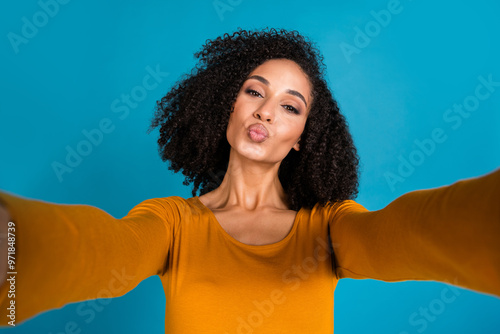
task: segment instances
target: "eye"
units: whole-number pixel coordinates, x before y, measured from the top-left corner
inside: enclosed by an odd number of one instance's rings
[[[295,114],[300,114],[300,112],[294,107],[290,105],[283,105],[283,106],[286,110]]]
[[[262,97],[262,95],[258,92],[252,89],[246,89],[246,91],[245,92],[250,95],[253,96],[258,97]]]

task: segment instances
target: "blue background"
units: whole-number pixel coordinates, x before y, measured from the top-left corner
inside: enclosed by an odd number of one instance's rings
[[[190,189],[182,185],[183,178],[170,172],[157,154],[156,133],[146,134],[155,103],[194,63],[193,55],[205,41],[238,28],[282,27],[297,30],[313,39],[324,54],[331,88],[349,122],[362,162],[361,187],[357,201],[373,210],[381,208],[400,195],[412,190],[436,187],[489,172],[500,166],[500,86],[455,129],[443,118],[447,109],[473,95],[480,75],[500,82],[500,4],[494,1],[402,1],[386,26],[371,32],[370,40],[348,58],[341,49],[342,42],[355,46],[357,29],[373,28],[374,17],[371,12],[386,9],[390,1],[274,1],[220,0],[228,7],[218,13],[213,1],[123,1],[72,1],[59,7],[58,12],[40,25],[36,34],[16,47],[8,39],[13,34],[22,35],[23,17],[31,22],[43,8],[35,1],[9,2],[0,13],[1,82],[0,117],[0,188],[25,196],[60,203],[82,203],[94,205],[117,217],[123,216],[135,205],[148,198],[176,195],[190,197]],[[412,314],[440,299],[445,284],[430,282],[387,283],[370,280],[341,280],[335,295],[335,333],[498,333],[500,329],[500,299],[460,289],[457,298],[432,320],[417,326],[408,320]],[[159,278],[155,276],[144,281],[126,296],[113,299],[88,323],[76,313],[77,303],[44,313],[11,330],[0,330],[10,333],[61,333],[69,321],[75,321],[81,333],[164,333],[165,300]],[[85,137],[81,131],[95,129],[104,118],[110,119],[114,127],[79,165],[59,180],[52,166],[54,162],[65,163],[67,146],[74,149]],[[122,119],[110,108],[114,100],[140,86],[149,66],[157,67],[170,74]],[[407,159],[419,149],[414,140],[428,139],[435,128],[443,129],[446,140],[435,147],[403,181],[390,186],[386,178],[389,172],[397,175],[401,157]]]

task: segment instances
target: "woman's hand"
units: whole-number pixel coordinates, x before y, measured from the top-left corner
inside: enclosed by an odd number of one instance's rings
[[[8,223],[10,220],[10,215],[6,207],[0,202],[0,285],[4,283],[7,275],[7,252],[8,248],[7,239]]]

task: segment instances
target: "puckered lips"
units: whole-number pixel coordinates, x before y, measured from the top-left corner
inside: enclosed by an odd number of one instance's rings
[[[269,134],[265,126],[260,123],[254,123],[248,127],[248,135],[251,140],[258,143],[264,142],[269,136]]]

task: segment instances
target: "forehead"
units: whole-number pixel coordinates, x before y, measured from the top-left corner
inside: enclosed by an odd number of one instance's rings
[[[300,66],[292,60],[284,59],[272,59],[266,61],[254,69],[249,76],[255,75],[259,75],[268,80],[271,86],[275,85],[277,86],[288,86],[282,88],[299,90],[306,96],[310,96],[311,90],[311,84],[309,79]]]

